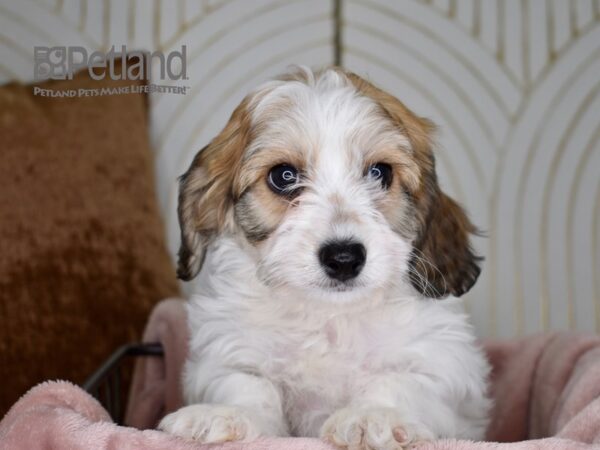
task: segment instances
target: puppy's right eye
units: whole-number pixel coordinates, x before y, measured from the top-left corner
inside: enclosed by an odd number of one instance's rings
[[[293,166],[286,164],[281,164],[272,168],[269,172],[267,182],[273,192],[279,195],[292,195],[299,180],[298,170]]]

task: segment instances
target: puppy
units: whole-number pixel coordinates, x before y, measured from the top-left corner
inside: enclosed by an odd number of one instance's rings
[[[159,429],[206,443],[254,439],[260,436],[318,436],[337,446],[352,449],[401,449],[420,441],[446,437],[483,439],[491,403],[485,392],[489,368],[457,299],[440,301],[446,295],[460,296],[470,289],[479,275],[478,260],[469,245],[469,234],[476,231],[461,208],[438,188],[432,151],[433,124],[413,114],[400,101],[352,73],[335,68],[316,73],[304,68],[265,84],[243,99],[220,134],[196,155],[188,171],[180,178],[179,215],[182,239],[177,276],[187,281],[199,274],[200,291],[189,301],[190,351],[184,375],[185,407],[163,418]]]

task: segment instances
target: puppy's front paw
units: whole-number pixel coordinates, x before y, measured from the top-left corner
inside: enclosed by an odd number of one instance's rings
[[[228,441],[250,441],[256,439],[260,434],[260,428],[252,418],[250,412],[242,408],[233,406],[208,404],[195,404],[180,409],[164,417],[158,426],[160,430],[185,438],[197,440],[204,443],[220,443]]]
[[[330,443],[344,449],[353,450],[397,450],[410,448],[413,444],[430,438],[427,433],[420,432],[414,427],[407,424],[395,409],[389,408],[346,408],[337,411],[327,419],[321,429],[321,438]]]

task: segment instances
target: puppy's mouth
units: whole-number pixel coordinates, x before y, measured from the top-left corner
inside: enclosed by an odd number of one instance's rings
[[[361,283],[354,279],[350,280],[344,281],[331,280],[319,286],[323,290],[329,292],[338,293],[342,293],[357,290],[364,287],[363,283]]]

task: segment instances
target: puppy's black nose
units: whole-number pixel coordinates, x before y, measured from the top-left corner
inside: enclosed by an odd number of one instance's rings
[[[334,241],[326,244],[321,247],[318,254],[320,262],[329,277],[341,281],[345,281],[354,278],[361,272],[366,260],[366,249],[362,244],[348,241]]]

